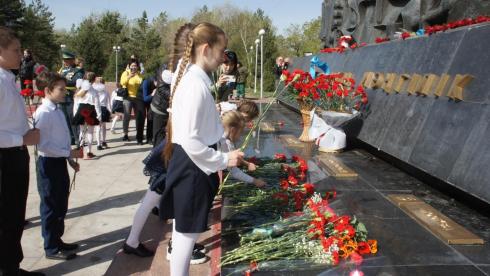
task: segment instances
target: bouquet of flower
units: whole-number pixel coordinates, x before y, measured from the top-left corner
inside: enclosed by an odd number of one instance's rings
[[[377,240],[367,240],[367,231],[365,226],[354,217],[346,216],[338,216],[333,209],[329,207],[328,198],[323,198],[316,192],[307,201],[301,215],[279,220],[273,223],[268,223],[269,227],[256,227],[252,232],[242,235],[240,247],[228,252],[223,256],[221,266],[243,262],[251,262],[256,263],[257,267],[270,261],[279,260],[294,260],[301,259],[314,264],[338,265],[341,260],[349,260],[356,265],[360,265],[363,259],[362,255],[373,254],[377,253]]]
[[[353,113],[353,110],[358,110],[368,102],[367,95],[361,85],[356,87],[354,79],[346,77],[342,74],[320,74],[314,79],[307,73],[297,68],[292,74],[285,70],[283,74],[286,84],[292,82],[292,95],[298,100],[300,100],[312,106],[318,106],[324,110],[348,113]],[[302,76],[295,81],[292,79],[295,74]]]

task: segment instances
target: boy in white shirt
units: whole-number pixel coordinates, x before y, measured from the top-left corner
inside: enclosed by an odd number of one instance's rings
[[[29,154],[26,146],[39,143],[40,133],[38,129],[30,129],[26,113],[25,104],[15,83],[15,75],[10,71],[19,68],[22,55],[20,42],[13,31],[0,25],[0,211],[0,275],[32,275],[40,276],[45,274],[38,272],[30,272],[20,269],[19,265],[23,258],[21,239],[24,227],[26,204],[29,182]]]
[[[80,151],[71,149],[70,133],[63,112],[56,106],[65,100],[66,88],[66,80],[56,73],[44,72],[38,77],[37,84],[45,84],[44,91],[46,96],[43,100],[41,106],[36,110],[35,117],[36,126],[40,129],[41,133],[40,141],[38,146],[39,158],[37,161],[38,167],[38,188],[41,200],[40,207],[42,230],[42,234],[44,241],[44,247],[46,258],[60,260],[69,260],[78,256],[70,251],[78,248],[78,244],[70,244],[66,243],[61,240],[64,230],[64,221],[68,207],[68,203],[70,180],[67,167],[67,162],[75,171],[79,171],[79,164],[72,159],[82,157]]]

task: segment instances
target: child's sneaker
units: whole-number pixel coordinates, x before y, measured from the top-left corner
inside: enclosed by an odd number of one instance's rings
[[[102,142],[102,147],[107,148],[108,148],[108,146],[106,142]]]
[[[104,148],[100,145],[98,145],[97,148],[97,150],[103,150]]]

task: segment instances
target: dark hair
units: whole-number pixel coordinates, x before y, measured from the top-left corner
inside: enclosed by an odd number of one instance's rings
[[[246,114],[248,118],[246,119],[252,120],[256,118],[259,114],[259,109],[256,103],[252,101],[248,100],[243,100],[238,103],[237,110],[238,111]]]
[[[38,90],[43,90],[47,87],[49,91],[52,91],[57,83],[61,81],[63,81],[66,85],[66,79],[57,73],[45,71],[42,71],[36,78],[36,86]]]
[[[131,60],[129,63],[129,68],[131,65],[131,64],[135,63],[137,65],[138,71],[140,68],[140,64],[138,60],[136,59],[135,60]]]
[[[20,40],[19,39],[13,30],[9,28],[2,26],[0,26],[0,47],[6,49],[4,48],[8,48],[9,45],[16,40]]]
[[[96,78],[96,74],[93,72],[88,71],[88,72],[85,73],[84,78],[85,79],[89,81],[91,83],[93,83],[94,82]]]

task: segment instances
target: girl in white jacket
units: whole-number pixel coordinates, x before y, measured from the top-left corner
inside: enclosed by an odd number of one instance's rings
[[[92,149],[94,126],[98,126],[102,118],[102,114],[98,92],[91,86],[95,81],[96,75],[92,72],[87,72],[81,85],[81,89],[75,94],[75,115],[73,119],[73,124],[86,125],[86,131],[83,131],[84,127],[82,126],[82,130],[80,133],[80,142],[84,140],[85,135],[87,139],[84,151],[84,159],[89,160],[96,156],[92,153]]]
[[[106,123],[111,121],[111,113],[110,96],[106,89],[104,79],[101,77],[97,77],[96,81],[93,85],[93,87],[98,93],[101,110],[102,115],[102,119],[99,124],[96,128],[97,150],[102,150],[108,147],[106,140]]]

